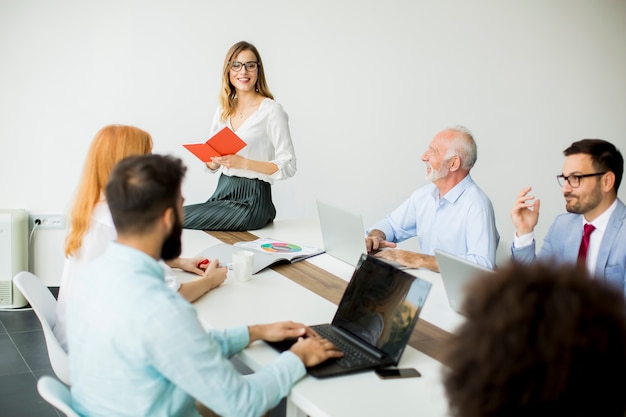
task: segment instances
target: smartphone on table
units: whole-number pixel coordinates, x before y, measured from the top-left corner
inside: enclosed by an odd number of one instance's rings
[[[378,369],[375,369],[375,373],[382,379],[407,378],[415,377],[419,377],[422,375],[416,369],[412,368],[382,368]]]

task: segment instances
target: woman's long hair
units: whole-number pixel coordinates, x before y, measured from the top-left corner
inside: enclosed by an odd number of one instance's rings
[[[150,134],[136,127],[120,125],[110,125],[101,129],[94,138],[90,147],[70,215],[70,229],[65,242],[65,257],[76,256],[81,246],[83,239],[89,228],[94,208],[103,196],[103,192],[110,175],[117,162],[128,156],[147,154],[151,153],[153,142]]]

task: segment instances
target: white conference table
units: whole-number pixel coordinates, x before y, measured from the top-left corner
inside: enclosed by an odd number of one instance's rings
[[[293,387],[287,399],[287,416],[331,417],[401,415],[448,416],[447,403],[441,380],[443,364],[408,345],[398,367],[415,367],[423,377],[394,380],[380,380],[373,371],[323,379],[306,376]],[[224,328],[234,326],[292,320],[312,325],[331,321],[336,309],[336,305],[276,272],[270,269],[265,269],[246,282],[240,282],[228,277],[223,285],[210,292],[194,303],[200,319],[206,327]],[[407,270],[434,284],[419,317],[451,333],[464,319],[451,309],[448,303],[439,274],[430,271]],[[262,229],[252,231],[259,237],[272,238],[306,246],[322,247],[321,235],[316,219],[277,221]],[[238,355],[239,359],[253,370],[259,369],[277,357],[278,353],[261,341],[254,343]],[[194,256],[208,247],[222,242],[203,231],[183,230],[183,256],[188,257]],[[307,259],[307,261],[347,281],[352,277],[353,267],[326,254]],[[176,271],[181,280],[194,279],[190,274]]]

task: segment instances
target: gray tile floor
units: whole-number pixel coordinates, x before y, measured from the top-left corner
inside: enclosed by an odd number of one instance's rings
[[[0,310],[0,416],[15,417],[65,417],[40,397],[36,389],[36,382],[41,375],[51,375],[56,377],[51,367],[48,357],[42,328],[34,312],[28,305],[25,309]],[[270,412],[270,417],[285,417],[285,399],[279,405]],[[249,372],[244,365],[235,360],[235,364],[242,373]],[[56,297],[59,288],[51,287],[51,291]]]
[[[0,415],[15,417],[58,417],[63,415],[40,397],[36,389],[37,379],[43,375],[54,375],[48,357],[43,332],[40,324],[34,312],[29,308],[0,311]],[[58,289],[52,287],[51,291],[56,295]]]

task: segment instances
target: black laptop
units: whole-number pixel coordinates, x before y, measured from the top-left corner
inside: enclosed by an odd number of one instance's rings
[[[331,340],[344,353],[344,357],[337,359],[331,359],[306,370],[310,375],[320,378],[341,375],[383,367],[397,365],[415,327],[420,313],[431,287],[429,282],[397,268],[370,255],[362,254],[358,262],[353,275],[344,293],[331,323],[309,326],[322,336]],[[271,346],[280,351],[288,349],[296,340],[288,340],[281,342],[267,342]]]

